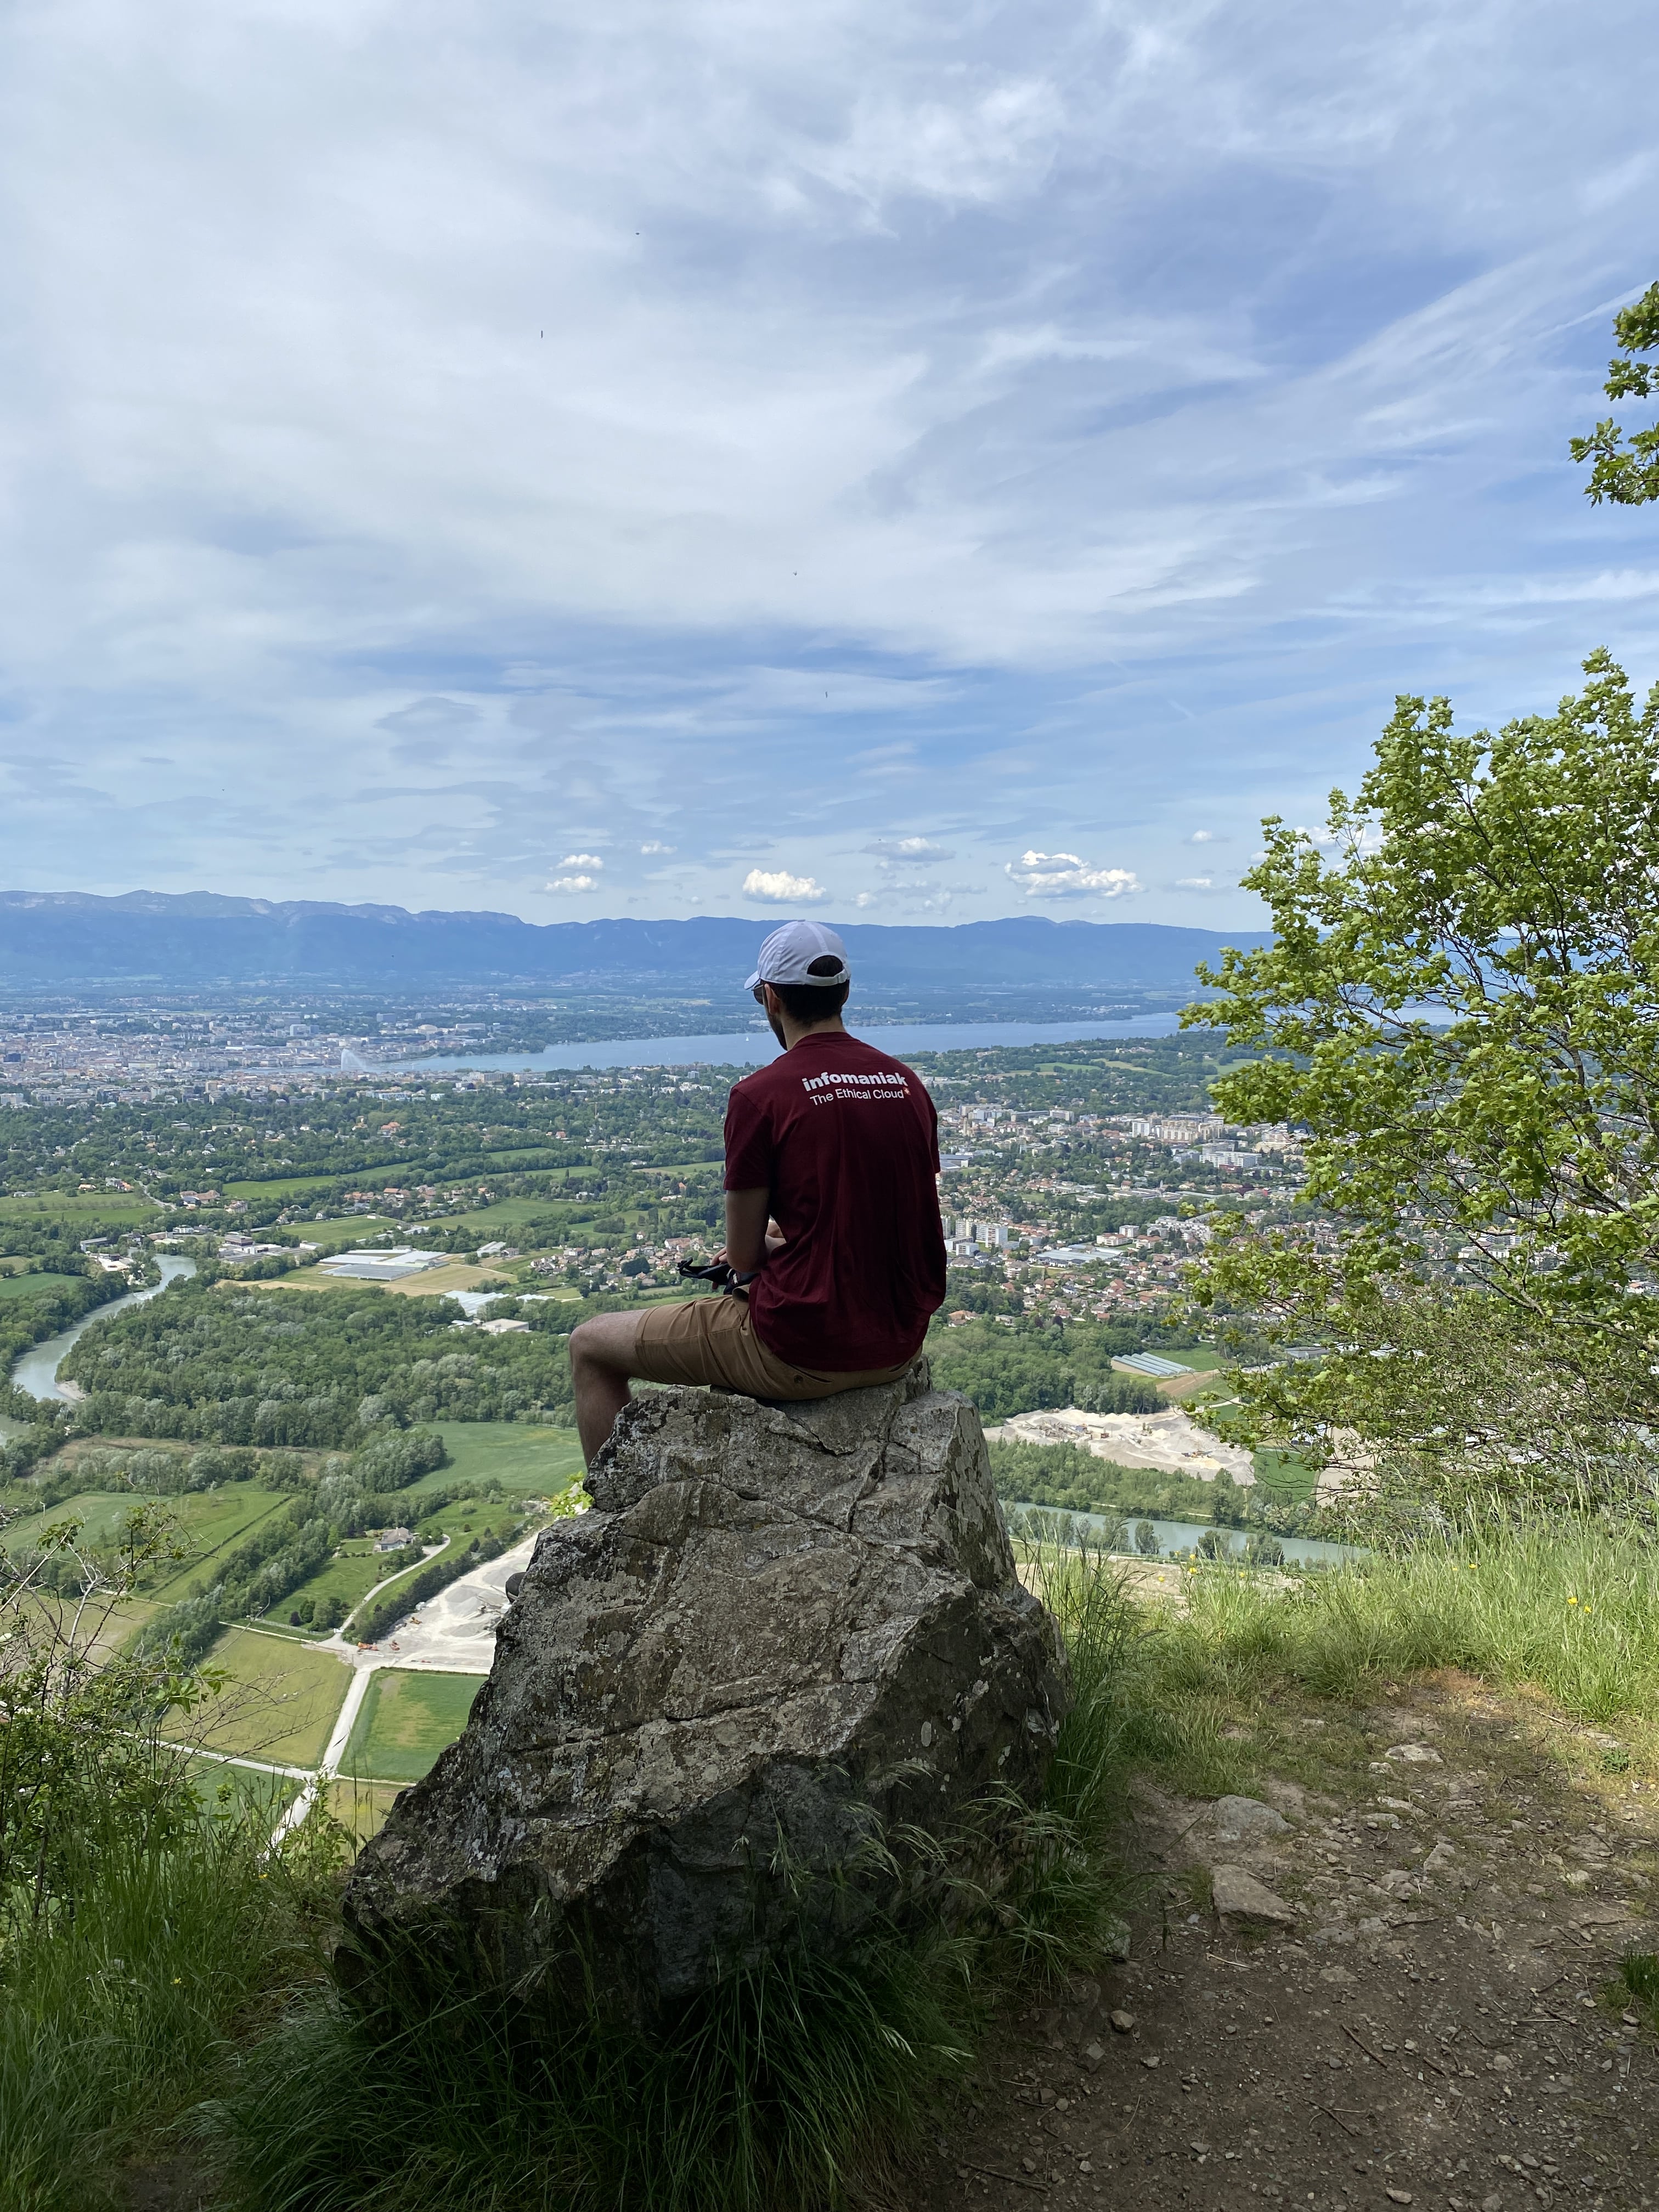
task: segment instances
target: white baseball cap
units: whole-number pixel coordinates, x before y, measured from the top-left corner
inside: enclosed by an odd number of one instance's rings
[[[803,920],[785,924],[769,934],[762,945],[755,970],[744,987],[753,993],[762,982],[787,986],[800,985],[832,988],[849,981],[843,942],[837,932],[818,922]],[[834,974],[809,973],[810,963],[826,956],[832,957],[838,964]]]

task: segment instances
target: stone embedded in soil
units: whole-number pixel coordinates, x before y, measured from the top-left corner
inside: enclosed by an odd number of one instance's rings
[[[1213,1907],[1219,1917],[1247,1918],[1284,1926],[1295,1925],[1299,1917],[1297,1911],[1244,1869],[1219,1864],[1212,1869]]]
[[[789,1407],[681,1388],[651,1393],[627,1407],[588,1478],[595,1510],[544,1531],[466,1729],[360,1855],[346,1896],[346,1974],[373,1983],[386,1959],[461,1958],[514,1978],[558,1966],[579,1929],[601,1992],[635,2012],[704,1987],[725,1960],[758,1957],[799,1928],[796,1880],[819,1875],[818,1940],[853,1936],[872,1907],[878,1856],[866,1849],[873,1820],[908,1823],[948,1838],[995,1790],[1036,1801],[1070,1693],[1054,1624],[1017,1579],[976,1412],[964,1398],[931,1389],[925,1360],[898,1383]],[[994,1852],[975,1873],[995,1881]]]
[[[1207,1807],[1194,1824],[1193,1836],[1201,1850],[1220,1846],[1252,1850],[1268,1845],[1289,1832],[1289,1824],[1282,1814],[1261,1801],[1246,1796],[1224,1796]]]
[[[1415,1742],[1394,1745],[1384,1753],[1384,1759],[1397,1765],[1440,1765],[1443,1763],[1440,1753],[1429,1746]]]

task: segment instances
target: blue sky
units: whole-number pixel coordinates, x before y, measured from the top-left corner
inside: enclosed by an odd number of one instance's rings
[[[1600,642],[1644,686],[1659,678],[1656,511],[1591,509],[1565,445],[1598,416],[1613,309],[1659,275],[1654,11],[1601,0],[999,5],[895,0],[21,0],[0,22],[0,783],[6,888],[222,891],[508,910],[535,919],[712,912],[957,921],[1013,911],[1236,926],[1260,919],[1236,884],[1267,811],[1314,823],[1330,785],[1355,781],[1397,692],[1449,692],[1467,727],[1551,705]]]

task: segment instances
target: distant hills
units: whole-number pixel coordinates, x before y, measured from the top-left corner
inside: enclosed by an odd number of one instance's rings
[[[538,925],[495,912],[410,912],[398,907],[137,892],[109,898],[79,893],[0,892],[0,988],[286,986],[411,989],[437,985],[665,996],[740,982],[771,920],[702,916],[680,921],[607,920]],[[1026,990],[1176,994],[1191,986],[1194,965],[1228,944],[1250,946],[1267,941],[1261,933],[1018,916],[946,927],[840,924],[858,983],[864,991],[1013,993]]]

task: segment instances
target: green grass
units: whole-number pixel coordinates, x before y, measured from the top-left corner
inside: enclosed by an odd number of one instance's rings
[[[385,1668],[374,1673],[356,1724],[344,1762],[345,1771],[376,1780],[411,1782],[425,1776],[442,1750],[460,1735],[483,1677]]]
[[[1312,1498],[1316,1486],[1317,1474],[1296,1455],[1281,1450],[1262,1449],[1254,1454],[1254,1468],[1258,1481],[1277,1504],[1303,1504]]]
[[[520,1224],[554,1215],[573,1213],[578,1217],[590,1217],[600,1212],[617,1210],[590,1202],[574,1207],[570,1200],[551,1196],[499,1200],[456,1216],[447,1217],[446,1226],[478,1231],[485,1240],[501,1236]],[[586,1168],[579,1172],[587,1176],[598,1171]],[[567,1181],[578,1170],[566,1171]]]
[[[220,1187],[225,1198],[251,1200],[288,1200],[331,1190],[339,1183],[355,1181],[347,1170],[333,1174],[313,1174],[233,1181]]]
[[[273,1608],[276,1626],[286,1625],[288,1614],[297,1608],[301,1600],[336,1597],[351,1609],[379,1583],[388,1577],[388,1555],[374,1553],[372,1539],[353,1539],[341,1547],[344,1556],[331,1559],[322,1570],[295,1589]],[[315,1634],[315,1631],[306,1629],[305,1634]]]
[[[210,1664],[225,1669],[228,1680],[219,1699],[198,1709],[191,1723],[192,1740],[206,1748],[290,1765],[313,1768],[320,1759],[351,1680],[349,1669],[337,1657],[305,1649],[298,1641],[234,1626],[222,1634],[210,1654]]]
[[[255,1768],[232,1765],[228,1761],[195,1758],[187,1762],[190,1777],[203,1810],[209,1814],[246,1815],[257,1822],[263,1833],[270,1832],[302,1786],[295,1778],[271,1774]]]
[[[552,1496],[566,1488],[583,1473],[580,1448],[574,1430],[519,1423],[439,1422],[433,1425],[444,1439],[451,1464],[416,1480],[398,1495],[417,1500],[422,1492],[465,1482],[485,1482],[493,1478],[509,1496]]]
[[[119,2168],[136,2150],[163,2146],[160,2131],[222,2081],[230,2058],[232,2027],[273,1990],[321,1974],[320,1928],[337,1847],[320,1824],[283,1855],[268,1854],[269,1825],[262,1811],[238,1818],[234,1803],[161,1843],[130,1835],[88,1854],[70,1909],[50,1912],[37,1923],[21,1915],[4,1946],[0,1987],[0,2212],[78,2212],[128,2200]]]
[[[73,1285],[77,1287],[83,1279],[78,1276],[44,1273],[34,1274],[0,1274],[0,1300],[13,1301],[45,1298]]]
[[[407,1239],[401,1232],[401,1225],[390,1218],[373,1216],[359,1216],[321,1221],[301,1221],[289,1224],[304,1241],[318,1245],[325,1255],[372,1242],[385,1231],[395,1231],[393,1242],[419,1241]]]
[[[44,1528],[73,1516],[83,1520],[82,1540],[95,1548],[112,1546],[123,1522],[138,1507],[160,1503],[176,1523],[181,1541],[189,1547],[187,1557],[175,1566],[165,1567],[144,1593],[155,1597],[196,1576],[213,1553],[234,1541],[289,1499],[240,1484],[212,1492],[187,1493],[158,1501],[132,1491],[82,1492],[52,1508],[11,1522],[3,1532],[3,1542],[12,1551],[36,1540]]]
[[[1385,1683],[1455,1668],[1509,1692],[1541,1697],[1571,1718],[1650,1736],[1659,1703],[1659,1549],[1636,1532],[1591,1522],[1485,1528],[1461,1540],[1298,1577],[1206,1568],[1182,1577],[1185,1613],[1164,1616],[1136,1647],[1119,1692],[1132,1721],[1130,1756],[1144,1764],[1163,1764],[1177,1787],[1214,1796],[1248,1780],[1225,1729],[1297,1698],[1363,1704]]]
[[[1622,1959],[1618,1980],[1606,1987],[1603,1995],[1611,2009],[1622,2013],[1633,2012],[1650,2033],[1659,2032],[1659,1955],[1632,1952]]]
[[[135,1194],[112,1193],[106,1194],[48,1192],[33,1194],[17,1194],[0,1197],[0,1223],[11,1219],[33,1223],[43,1218],[84,1223],[94,1220],[113,1226],[129,1226],[152,1220],[159,1209],[151,1201]]]

